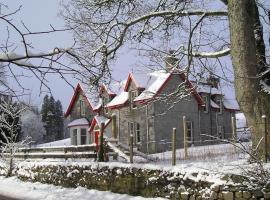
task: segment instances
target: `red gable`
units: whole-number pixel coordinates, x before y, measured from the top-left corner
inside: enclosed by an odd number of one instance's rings
[[[86,96],[80,84],[78,83],[74,91],[74,93],[71,100],[67,110],[64,115],[64,117],[67,117],[70,113],[80,93],[83,96],[86,103],[91,111],[96,111],[99,109],[94,109],[89,100]]]

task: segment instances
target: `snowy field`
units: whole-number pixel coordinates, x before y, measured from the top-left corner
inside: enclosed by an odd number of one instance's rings
[[[17,198],[21,200],[80,200],[155,200],[161,200],[164,198],[151,198],[135,197],[127,195],[113,193],[107,191],[89,190],[82,187],[78,187],[74,189],[57,186],[46,184],[26,182],[23,182],[14,177],[9,178],[5,178],[0,175],[0,194],[13,198]]]

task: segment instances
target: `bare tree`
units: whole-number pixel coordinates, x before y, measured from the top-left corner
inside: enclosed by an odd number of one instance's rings
[[[228,69],[226,72],[223,57],[231,53],[236,86],[236,95],[241,109],[247,117],[248,124],[253,127],[253,144],[257,145],[262,133],[262,126],[261,115],[265,114],[270,117],[269,100],[269,65],[263,37],[263,31],[260,16],[264,17],[265,22],[269,23],[263,14],[269,13],[267,1],[244,0],[240,1],[229,0],[197,1],[175,1],[171,0],[149,1],[130,0],[120,1],[109,0],[105,1],[91,1],[73,0],[68,4],[64,5],[63,15],[69,28],[73,29],[75,37],[81,46],[78,52],[97,65],[107,66],[115,60],[123,47],[128,45],[129,47],[139,51],[158,52],[164,56],[171,49],[175,49],[174,55],[180,57],[179,62],[188,77],[191,72],[195,72],[194,77],[198,72],[209,73],[213,70],[208,65],[212,62],[216,66],[220,66],[220,78],[226,80]],[[260,13],[259,6],[264,9],[264,13]],[[259,148],[262,154],[264,148]]]
[[[20,26],[14,22],[14,18],[21,13],[21,5],[16,11],[10,11],[7,6],[1,3],[0,6],[0,20],[2,23],[1,28],[7,32],[3,35],[0,42],[0,68],[5,70],[8,77],[22,89],[22,94],[24,94],[26,89],[23,84],[20,78],[30,76],[36,78],[40,84],[40,92],[44,89],[51,91],[48,82],[48,77],[51,77],[53,73],[57,75],[71,86],[70,78],[76,78],[86,82],[90,80],[94,80],[100,76],[99,70],[95,67],[84,61],[83,57],[80,56],[75,53],[75,43],[71,46],[64,48],[55,47],[51,51],[45,52],[39,52],[32,42],[33,37],[40,36],[46,37],[49,34],[53,34],[57,32],[69,31],[69,29],[58,29],[51,25],[49,29],[45,31],[35,32],[25,24],[21,22]],[[1,85],[6,85],[14,95],[20,95],[4,82],[0,80]],[[23,69],[23,74],[19,73],[17,69]],[[14,42],[14,38],[16,42]]]
[[[0,141],[0,150],[1,160],[2,158],[4,162],[5,161],[7,173],[6,174],[7,177],[11,176],[14,166],[14,157],[19,148],[30,143],[30,142],[29,138],[24,139],[26,140],[18,141],[18,140],[20,128],[20,124],[19,119],[21,112],[25,109],[23,108],[19,108],[16,104],[12,104],[11,102],[2,101],[0,105],[0,134],[2,139]]]

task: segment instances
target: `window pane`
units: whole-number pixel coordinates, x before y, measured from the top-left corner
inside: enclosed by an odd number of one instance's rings
[[[81,130],[81,143],[82,145],[86,144],[86,140],[87,136],[86,134],[86,130],[87,129],[83,128]]]
[[[73,129],[73,136],[72,134],[73,138],[73,144],[76,145],[77,145],[77,129]]]
[[[141,141],[140,134],[140,125],[141,124],[137,123],[136,132],[137,139],[137,143],[139,143]]]

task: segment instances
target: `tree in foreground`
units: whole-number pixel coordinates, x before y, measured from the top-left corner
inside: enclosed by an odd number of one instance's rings
[[[16,104],[14,104],[10,102],[4,102],[6,101],[0,103],[0,134],[2,138],[0,142],[0,148],[1,146],[0,152],[1,158],[4,162],[5,160],[6,167],[7,173],[6,171],[6,176],[8,177],[12,175],[12,171],[14,167],[14,157],[19,148],[30,143],[30,141],[27,137],[26,139],[22,141],[18,141],[19,136],[21,127],[20,126],[19,118],[21,113],[24,109],[25,108],[21,108]]]
[[[96,65],[110,66],[125,48],[129,47],[148,56],[155,55],[150,59],[155,58],[157,65],[166,56],[169,49],[174,49],[173,56],[180,58],[176,65],[180,64],[188,77],[196,77],[201,74],[212,73],[224,81],[232,82],[232,74],[228,76],[229,69],[226,69],[226,63],[230,54],[232,59],[237,99],[241,110],[247,118],[247,122],[252,128],[252,138],[254,147],[259,144],[260,156],[265,153],[263,140],[263,130],[262,115],[267,115],[267,124],[270,124],[270,101],[269,97],[270,77],[269,59],[265,47],[262,25],[260,17],[268,24],[269,9],[270,5],[265,1],[245,0],[235,1],[237,0],[190,1],[186,0],[182,1],[167,0],[157,1],[143,1],[137,0],[115,1],[111,0],[105,1],[90,1],[72,0],[68,3],[63,5],[64,10],[62,14],[69,28],[73,29],[75,37],[80,45],[77,52]],[[227,56],[227,60],[222,58]]]

